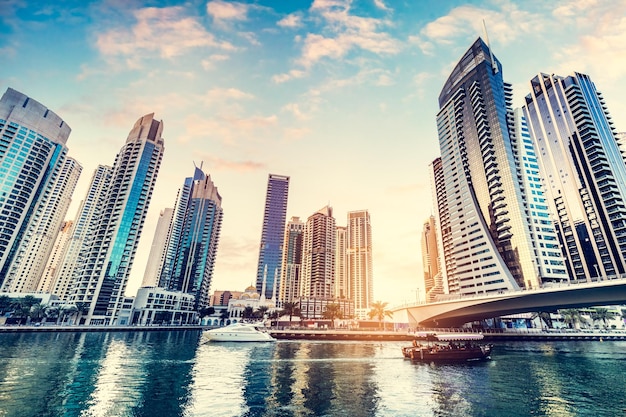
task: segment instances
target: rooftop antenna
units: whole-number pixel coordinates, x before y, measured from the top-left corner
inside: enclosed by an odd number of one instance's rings
[[[495,75],[499,72],[497,64],[495,61],[490,44],[485,21],[483,18],[483,26],[486,42],[489,50],[491,62],[492,70]]]

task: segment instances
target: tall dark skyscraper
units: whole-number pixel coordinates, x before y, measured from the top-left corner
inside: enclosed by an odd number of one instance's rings
[[[52,200],[61,197],[53,188],[65,163],[67,152],[66,143],[71,131],[70,127],[58,116],[40,103],[9,87],[0,100],[0,288],[12,268],[13,264],[30,242],[29,238],[33,235],[46,216],[44,210]],[[59,225],[55,225],[56,230],[48,230],[47,233],[57,235]]]
[[[179,193],[166,252],[168,256],[166,260],[169,264],[163,268],[160,280],[162,286],[170,290],[195,294],[196,309],[208,307],[209,303],[209,294],[221,228],[223,214],[222,199],[210,177],[196,167],[194,172],[194,176],[186,178],[184,184]]]
[[[261,238],[257,271],[256,284],[256,289],[259,294],[263,293],[264,281],[265,279],[265,294],[267,298],[278,296],[280,284],[282,253],[286,219],[289,185],[289,177],[280,175],[270,174],[268,180]]]
[[[588,75],[575,73],[566,77],[555,75],[539,74],[530,81],[531,92],[526,98],[526,104],[523,109],[528,120],[529,129],[538,151],[538,164],[546,184],[545,204],[549,205],[556,221],[561,244],[566,255],[568,271],[574,279],[585,280],[626,273],[626,165],[616,137],[616,132],[603,99]],[[541,246],[543,251],[552,249]]]
[[[448,281],[446,288],[451,292],[463,294],[482,294],[521,288],[536,288],[546,280],[561,281],[567,279],[563,259],[557,250],[549,254],[539,250],[539,242],[556,242],[556,232],[549,218],[543,216],[546,209],[534,210],[535,201],[530,197],[541,197],[541,185],[529,185],[524,160],[535,155],[531,144],[525,142],[528,136],[524,121],[512,109],[512,87],[503,81],[502,67],[485,42],[479,38],[462,57],[444,85],[439,97],[440,112],[436,115],[441,154],[441,168],[436,186],[444,188],[434,193],[444,201],[437,201],[439,227],[446,226],[442,231],[444,275]],[[548,267],[544,269],[544,260],[548,260]]]
[[[70,298],[71,303],[84,302],[90,305],[89,313],[84,319],[87,324],[102,324],[106,325],[127,324],[118,321],[124,298],[127,284],[164,151],[164,141],[161,136],[163,127],[163,123],[154,119],[154,114],[148,114],[139,119],[132,128],[125,143],[116,158],[108,186],[101,190],[104,194],[103,205],[98,209],[97,222],[77,276]]]

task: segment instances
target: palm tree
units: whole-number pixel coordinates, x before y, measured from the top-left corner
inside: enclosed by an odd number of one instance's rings
[[[330,303],[332,304],[327,304],[322,316],[322,317],[326,319],[330,319],[332,324],[332,328],[334,328],[334,320],[337,318],[341,319],[343,316],[340,305],[336,303]]]
[[[579,310],[575,309],[561,309],[563,310],[558,310],[559,314],[563,317],[564,322],[567,324],[570,329],[577,328],[579,324],[584,322],[584,319],[581,314]]]
[[[47,306],[45,304],[39,303],[38,304],[34,304],[30,309],[30,317],[36,322],[41,322],[41,319],[45,317],[45,310]]]
[[[368,315],[371,319],[376,318],[379,322],[379,327],[381,327],[384,319],[386,317],[392,318],[392,312],[386,309],[387,304],[389,303],[385,302],[377,301],[372,304],[371,309]]]
[[[255,313],[254,316],[258,318],[263,319],[269,308],[268,306],[263,305],[258,308]]]
[[[78,312],[78,308],[74,304],[70,304],[61,307],[58,322],[64,322],[68,316],[69,317],[70,317],[77,314]]]
[[[242,314],[242,318],[247,319],[249,319],[253,317],[254,315],[254,311],[252,307],[250,306],[246,306],[248,307],[245,307]]]
[[[283,304],[283,310],[281,311],[281,315],[289,315],[289,321],[291,325],[292,317],[295,316],[300,317],[301,315],[301,311],[299,307],[298,308],[299,303],[290,302],[288,302]]]
[[[47,306],[45,310],[45,314],[46,318],[54,319],[55,320],[59,318],[60,312],[60,308],[57,306]]]
[[[552,328],[553,326],[552,320],[550,312],[544,312],[546,311],[542,312],[537,312],[532,314],[532,319],[537,318],[541,319],[540,320],[542,330],[543,328],[543,323],[545,323],[547,329],[548,328]]]
[[[594,308],[592,314],[591,313],[591,318],[594,322],[598,321],[602,321],[604,325],[605,329],[607,326],[607,322],[615,315],[606,308]]]
[[[1,295],[0,298],[0,314],[2,314],[6,311],[8,311],[11,305],[11,298],[5,295]]]

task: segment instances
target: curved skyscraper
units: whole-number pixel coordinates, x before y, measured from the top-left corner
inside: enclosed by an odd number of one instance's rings
[[[503,81],[501,64],[493,55],[487,44],[480,37],[462,57],[444,85],[439,97],[440,112],[436,115],[441,154],[441,176],[438,186],[444,188],[434,194],[446,201],[436,201],[438,207],[445,206],[445,227],[442,231],[444,275],[448,279],[447,287],[450,292],[465,294],[483,294],[522,288],[536,288],[545,280],[567,280],[562,258],[556,257],[556,262],[561,262],[560,268],[539,268],[544,264],[536,245],[534,227],[547,229],[549,235],[554,235],[554,228],[552,224],[536,225],[530,207],[528,186],[526,182],[523,162],[524,148],[522,123],[517,123],[512,107],[512,87]]]
[[[46,223],[44,209],[60,196],[52,190],[65,163],[67,151],[66,143],[71,131],[70,127],[58,116],[40,103],[9,87],[0,100],[0,287],[8,275],[16,259],[27,245],[38,227]],[[59,224],[56,230],[47,230],[46,233],[57,235]]]

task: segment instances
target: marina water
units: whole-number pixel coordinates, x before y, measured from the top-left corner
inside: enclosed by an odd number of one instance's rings
[[[626,341],[513,342],[496,345],[492,361],[454,365],[416,364],[402,358],[400,347],[406,343],[388,342],[346,342],[278,341],[274,343],[203,343],[199,330],[142,332],[10,333],[0,334],[0,416],[191,416],[488,416],[579,416],[610,417],[626,415]]]

